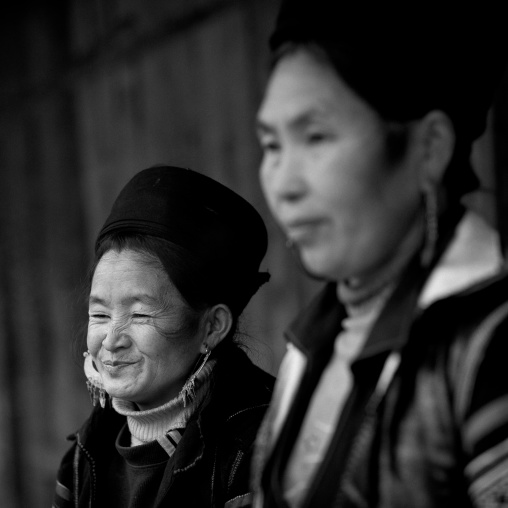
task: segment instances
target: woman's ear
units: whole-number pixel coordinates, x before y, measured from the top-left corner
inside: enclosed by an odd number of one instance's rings
[[[205,319],[206,334],[201,347],[201,353],[205,354],[209,350],[213,350],[227,335],[232,327],[233,319],[232,314],[228,306],[221,304],[217,304],[208,310]]]
[[[422,189],[430,186],[434,187],[440,184],[453,155],[455,144],[455,131],[452,123],[447,114],[439,110],[432,110],[417,122],[415,126],[415,134],[420,150],[419,178]]]

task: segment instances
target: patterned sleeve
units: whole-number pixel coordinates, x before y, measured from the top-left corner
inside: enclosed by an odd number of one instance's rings
[[[469,493],[474,505],[479,508],[493,508],[508,507],[508,303],[505,303],[489,315],[475,331],[470,342],[462,367],[461,381],[457,390],[457,410],[461,425],[461,435],[466,456],[465,474],[469,487]]]

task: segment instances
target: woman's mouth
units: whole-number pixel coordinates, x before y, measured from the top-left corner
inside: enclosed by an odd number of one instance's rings
[[[118,361],[106,361],[101,363],[103,364],[103,365],[106,370],[111,373],[117,372],[123,368],[134,364],[136,362]]]
[[[314,236],[317,229],[323,221],[320,219],[302,219],[300,220],[295,220],[285,223],[284,228],[288,239],[295,243],[303,243],[312,240],[313,236]]]

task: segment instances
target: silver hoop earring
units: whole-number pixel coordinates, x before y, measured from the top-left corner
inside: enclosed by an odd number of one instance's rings
[[[85,351],[83,355],[85,359],[84,365],[84,369],[87,379],[86,384],[90,397],[93,406],[96,406],[98,402],[102,408],[105,408],[107,399],[107,392],[106,392],[99,373],[94,364],[90,351]]]
[[[428,267],[434,257],[438,238],[438,209],[437,192],[434,186],[429,185],[424,188],[423,197],[425,220],[425,234],[424,243],[421,254],[421,262],[423,267]]]
[[[180,392],[178,398],[182,397],[184,408],[189,403],[195,398],[195,382],[197,377],[204,367],[212,351],[206,343],[205,346],[205,352],[203,355],[203,359],[198,367],[195,371],[188,379],[185,383]]]

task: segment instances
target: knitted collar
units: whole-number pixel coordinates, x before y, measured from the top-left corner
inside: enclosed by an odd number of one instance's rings
[[[127,422],[131,437],[131,446],[143,444],[158,439],[169,431],[175,429],[181,429],[185,428],[190,418],[202,403],[209,391],[210,385],[211,373],[216,363],[216,359],[209,359],[195,379],[195,395],[189,404],[188,400],[185,405],[183,392],[168,402],[158,407],[143,411],[137,410],[134,403],[113,397],[112,405],[116,412],[127,417]]]

